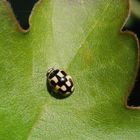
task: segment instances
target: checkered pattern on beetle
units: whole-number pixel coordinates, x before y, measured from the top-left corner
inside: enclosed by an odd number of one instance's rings
[[[57,69],[52,68],[48,70],[47,74],[47,78],[49,85],[50,86],[52,91],[55,93],[61,94],[61,96],[69,96],[74,90],[73,80],[72,80],[71,76],[68,75],[65,71]]]

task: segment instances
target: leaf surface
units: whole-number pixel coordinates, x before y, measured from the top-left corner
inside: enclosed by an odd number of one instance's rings
[[[69,140],[102,139],[109,139],[113,140],[120,139],[124,140],[129,139],[138,139],[140,136],[139,128],[140,124],[140,112],[126,109],[124,105],[124,99],[128,90],[132,84],[135,75],[137,60],[137,46],[136,42],[132,36],[128,34],[122,34],[120,31],[128,12],[128,0],[97,0],[44,0],[35,8],[31,20],[31,32],[24,34],[17,31],[15,25],[10,16],[6,5],[0,0],[0,75],[1,73],[0,85],[0,139],[5,140],[27,140],[65,139]],[[68,98],[62,100],[58,100],[50,96],[47,91],[46,84],[46,73],[48,68],[53,66],[64,69],[73,77],[75,85],[75,92]]]

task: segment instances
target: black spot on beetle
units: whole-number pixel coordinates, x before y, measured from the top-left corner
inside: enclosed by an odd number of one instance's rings
[[[49,79],[53,78],[59,71],[57,68],[56,70],[55,70],[49,74]]]

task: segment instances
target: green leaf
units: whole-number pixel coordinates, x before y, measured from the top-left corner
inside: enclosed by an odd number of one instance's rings
[[[136,0],[130,0],[130,16],[129,16],[125,25],[125,28],[131,30],[135,32],[138,36],[139,37],[139,36],[138,33],[139,35],[139,30],[137,26],[140,18],[140,11],[139,13],[140,5],[140,1]]]
[[[126,109],[124,105],[124,99],[133,82],[135,74],[137,61],[137,45],[135,40],[130,34],[122,34],[120,31],[128,12],[128,1],[126,0],[78,0],[44,0],[35,8],[31,20],[31,28],[30,32],[25,34],[18,32],[6,6],[1,0],[0,3],[0,76],[0,140],[45,140],[50,139],[54,140],[63,139],[71,140],[104,139],[109,139],[113,140],[120,139],[124,140],[129,139],[139,139],[140,135],[139,129],[140,123],[140,112]],[[53,66],[64,69],[73,77],[75,85],[75,92],[68,98],[61,100],[55,99],[48,94],[46,86],[46,72],[48,68]]]
[[[139,18],[140,18],[140,14],[139,11],[140,5],[139,1],[135,0],[131,0],[130,3],[131,1],[130,5],[131,3],[131,12],[136,16]]]

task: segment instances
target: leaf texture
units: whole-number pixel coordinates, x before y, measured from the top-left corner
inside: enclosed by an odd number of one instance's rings
[[[140,135],[139,129],[140,123],[140,112],[129,110],[125,108],[124,103],[125,96],[133,82],[135,74],[137,61],[137,45],[135,40],[130,34],[122,34],[120,31],[128,12],[128,1],[126,0],[78,0],[44,0],[35,8],[31,20],[31,29],[29,33],[24,34],[17,31],[14,23],[9,15],[6,5],[0,0],[0,29],[0,75],[1,73],[0,85],[0,139],[5,140],[30,140],[63,139],[68,140],[109,139],[114,140],[138,139]],[[47,91],[46,84],[46,73],[48,68],[53,66],[64,69],[73,77],[75,85],[75,92],[70,97],[63,100],[58,100],[50,96]]]

